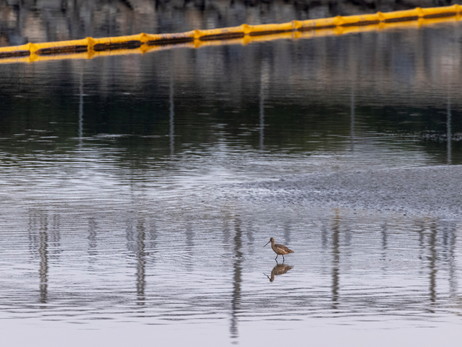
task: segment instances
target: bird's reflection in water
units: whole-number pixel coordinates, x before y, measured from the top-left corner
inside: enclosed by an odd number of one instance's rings
[[[273,282],[275,278],[275,276],[282,275],[286,273],[294,267],[283,263],[281,264],[277,263],[279,264],[275,265],[271,272],[271,275],[269,276],[265,274],[271,283],[272,282]]]

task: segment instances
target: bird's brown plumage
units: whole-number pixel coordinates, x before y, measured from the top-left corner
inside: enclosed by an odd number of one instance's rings
[[[284,255],[291,253],[293,253],[295,252],[287,247],[287,246],[279,244],[276,244],[274,239],[272,236],[266,245],[265,243],[265,247],[268,243],[271,243],[271,247],[273,250],[277,255],[275,259],[277,260],[278,255],[282,255],[284,261]]]

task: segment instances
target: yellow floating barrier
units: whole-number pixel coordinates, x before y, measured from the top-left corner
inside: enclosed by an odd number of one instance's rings
[[[221,40],[225,39],[240,38],[244,37],[249,31],[248,30],[247,25],[242,25],[236,27],[222,28],[206,30],[197,30],[193,32],[193,36],[196,40],[207,41]]]
[[[195,30],[181,33],[159,34],[152,34],[142,33],[134,35],[114,37],[98,38],[88,37],[84,39],[41,43],[30,43],[18,46],[0,47],[0,63],[23,62],[32,62],[40,60],[71,59],[90,59],[96,56],[117,54],[144,53],[155,50],[155,47],[176,46],[200,47],[210,45],[236,43],[245,44],[256,41],[265,41],[284,38],[295,38],[345,34],[355,32],[367,30],[379,30],[387,27],[406,26],[405,23],[430,24],[452,20],[461,20],[462,14],[462,5],[453,5],[444,7],[426,8],[417,8],[409,10],[348,16],[339,16],[327,18],[305,20],[301,21],[297,20],[281,24],[243,25],[232,27],[203,30]],[[310,32],[315,34],[306,34]]]
[[[89,51],[89,42],[88,38],[86,39],[68,41],[64,41],[41,43],[29,43],[30,54],[45,55],[65,54],[70,53],[79,53]],[[1,49],[0,52],[1,55]]]

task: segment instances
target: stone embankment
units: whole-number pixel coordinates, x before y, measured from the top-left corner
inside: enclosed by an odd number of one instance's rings
[[[253,24],[286,22],[295,19],[304,19],[328,17],[338,15],[351,15],[361,13],[407,9],[415,7],[446,6],[455,2],[448,0],[244,0],[82,0],[0,0],[0,46],[17,45],[29,42],[37,42],[76,39],[88,36],[99,37],[134,34],[142,32],[156,33],[185,31],[198,28],[203,29],[239,25],[244,23]]]

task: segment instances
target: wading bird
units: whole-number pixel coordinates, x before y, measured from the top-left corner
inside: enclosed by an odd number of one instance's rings
[[[284,245],[279,244],[275,244],[275,241],[273,237],[271,237],[269,241],[266,243],[264,247],[270,243],[271,243],[271,247],[273,250],[277,255],[275,259],[277,261],[278,256],[281,255],[282,255],[283,259],[283,261],[285,260],[284,257],[285,254],[293,253],[295,252]]]

